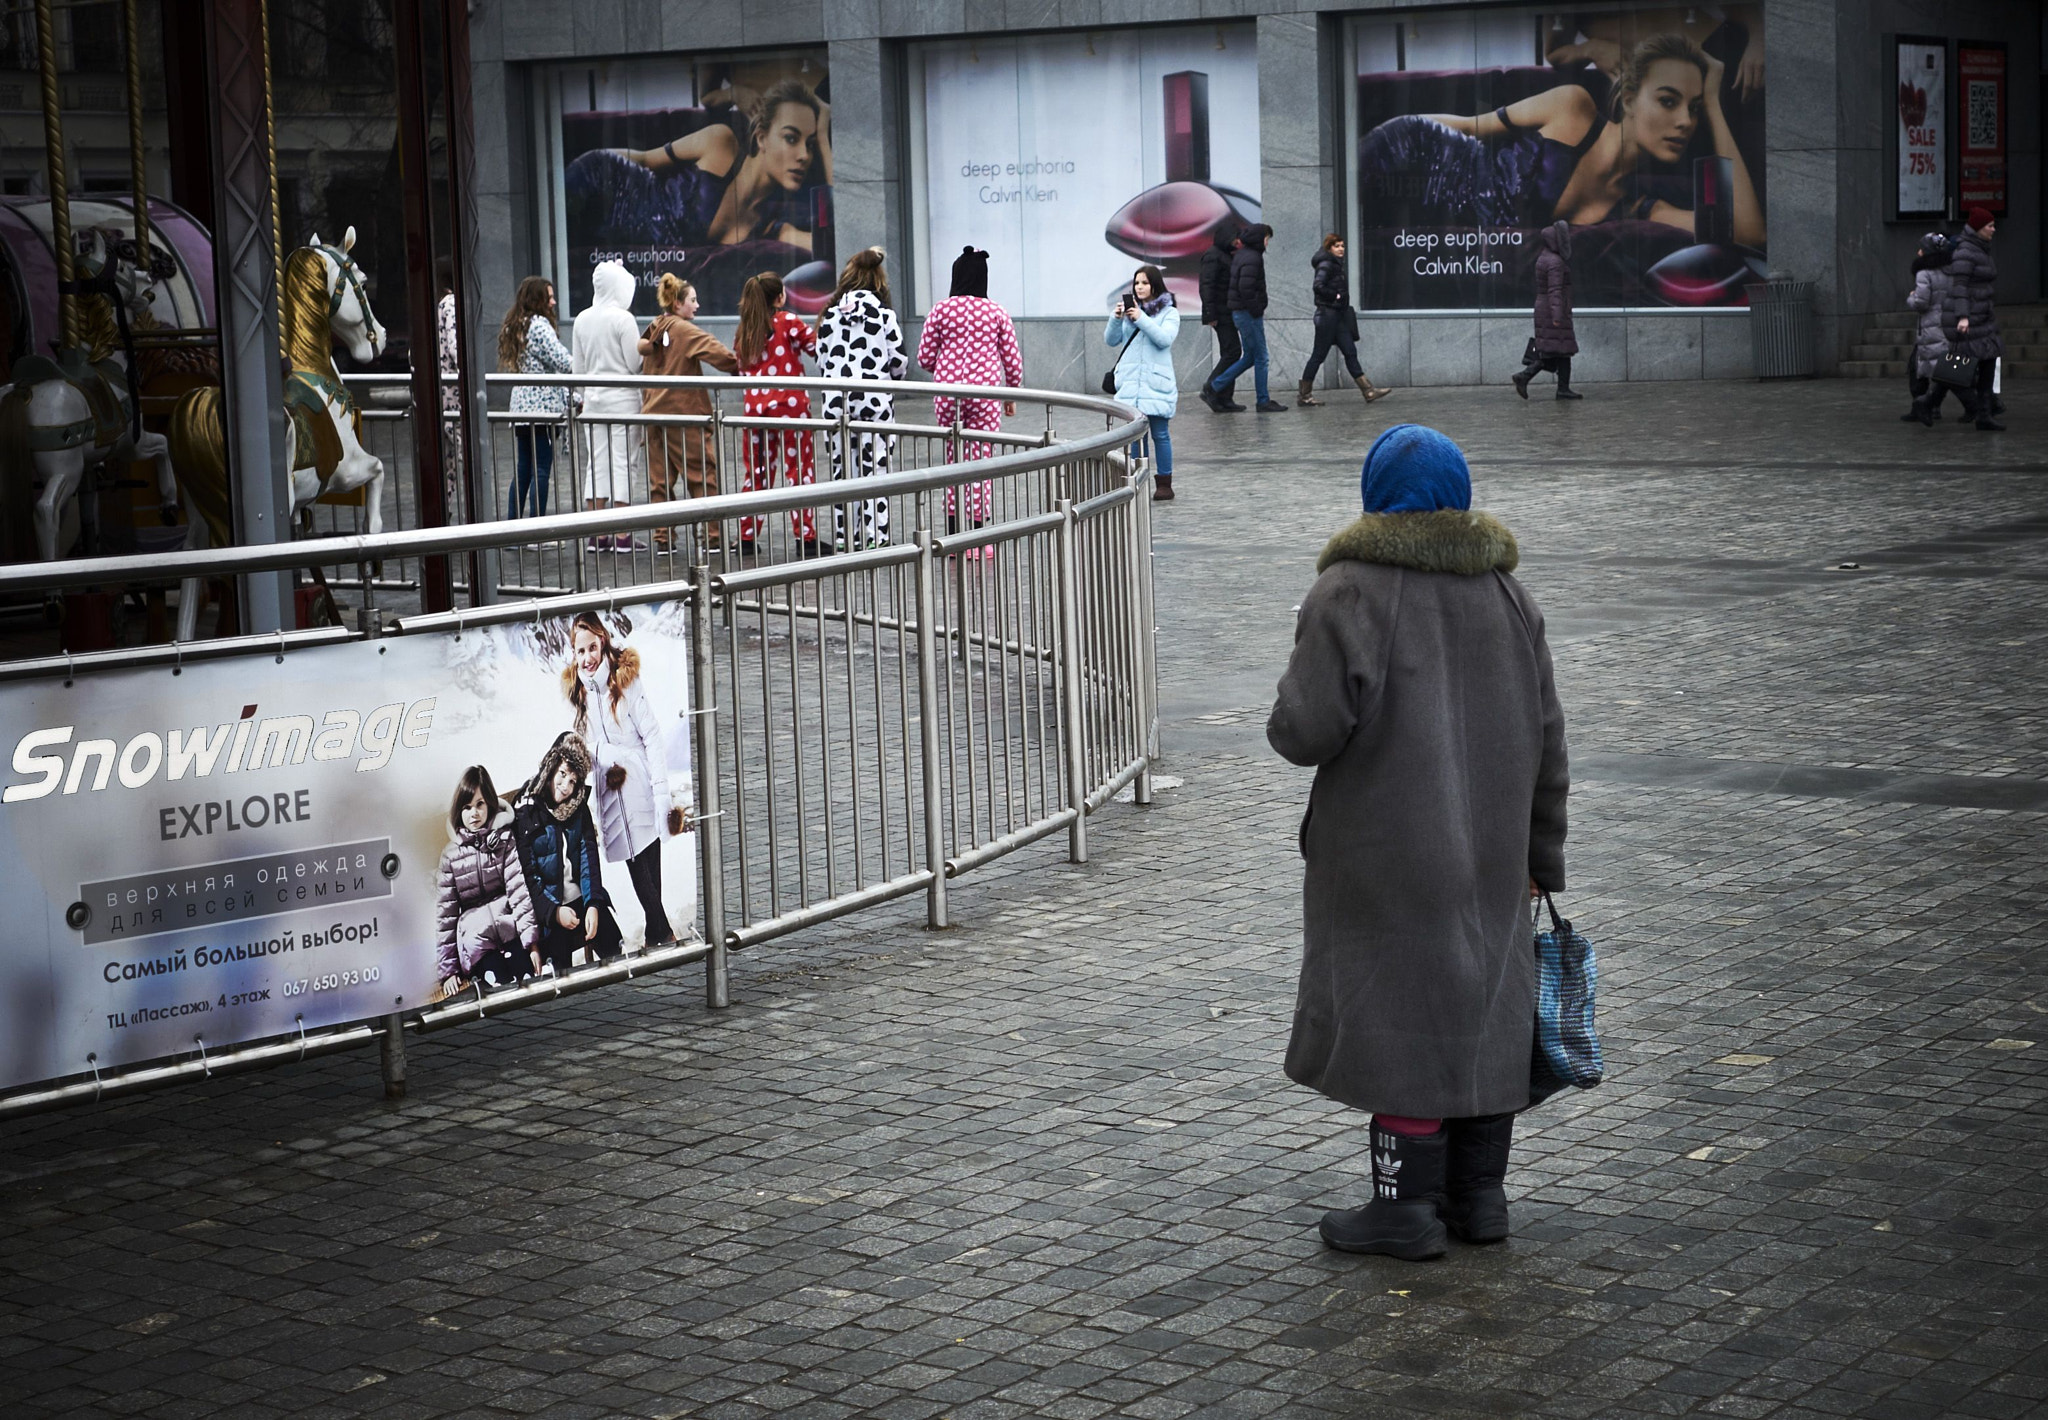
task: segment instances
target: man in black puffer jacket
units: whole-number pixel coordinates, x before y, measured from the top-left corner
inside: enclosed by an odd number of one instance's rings
[[[1273,233],[1269,225],[1259,224],[1245,229],[1231,266],[1225,300],[1244,350],[1236,361],[1207,384],[1201,397],[1212,410],[1222,411],[1220,389],[1248,369],[1254,370],[1258,412],[1266,413],[1286,412],[1286,407],[1271,399],[1268,384],[1268,355],[1262,319],[1268,303],[1263,257]]]
[[[1240,238],[1233,232],[1220,229],[1212,238],[1212,247],[1202,253],[1199,278],[1202,324],[1214,330],[1219,358],[1210,378],[1238,360],[1242,352],[1235,324],[1226,305],[1230,266]],[[1241,412],[1243,407],[1234,400],[1234,380],[1225,386],[1220,401],[1211,403],[1211,408],[1219,412]]]

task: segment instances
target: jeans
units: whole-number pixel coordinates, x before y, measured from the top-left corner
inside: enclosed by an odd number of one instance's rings
[[[552,426],[517,423],[514,427],[516,451],[516,482],[508,500],[508,518],[515,519],[522,515],[522,506],[530,506],[532,516],[544,515],[548,508],[548,489],[553,460]]]
[[[1302,372],[1301,378],[1305,383],[1313,380],[1333,345],[1339,350],[1349,374],[1356,380],[1363,372],[1357,354],[1356,342],[1341,312],[1332,310],[1327,314],[1319,311],[1314,322],[1315,338],[1312,352]]]
[[[1212,392],[1219,393],[1249,368],[1254,371],[1256,398],[1259,403],[1269,403],[1268,372],[1268,354],[1262,318],[1235,310],[1231,315],[1243,348],[1242,353],[1232,365],[1212,378],[1209,386]]]
[[[1169,427],[1169,416],[1147,415],[1154,450],[1155,476],[1170,477],[1173,472],[1173,458]]]

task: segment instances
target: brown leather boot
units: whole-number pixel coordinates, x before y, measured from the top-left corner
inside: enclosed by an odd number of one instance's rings
[[[1324,402],[1314,397],[1312,380],[1304,378],[1299,381],[1298,388],[1297,408],[1320,407]]]
[[[1363,397],[1369,403],[1384,397],[1391,392],[1388,388],[1376,386],[1367,375],[1362,373],[1354,377],[1355,382],[1360,390]]]

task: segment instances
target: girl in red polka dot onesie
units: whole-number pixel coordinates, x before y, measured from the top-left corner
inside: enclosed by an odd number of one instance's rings
[[[1017,388],[1023,380],[1022,360],[1011,319],[999,305],[988,299],[988,254],[969,246],[953,264],[950,297],[934,306],[926,317],[919,342],[918,361],[939,382]],[[935,422],[951,425],[957,412],[963,429],[1000,430],[1002,415],[1015,413],[1014,401],[934,398]],[[967,524],[976,527],[992,517],[992,482],[982,480],[966,487]],[[949,460],[992,458],[995,448],[985,441],[967,440],[964,450],[948,449]],[[947,489],[948,529],[957,525],[956,490]]]
[[[803,356],[817,349],[817,335],[804,321],[784,309],[786,296],[780,275],[764,271],[746,281],[741,294],[739,324],[734,348],[741,376],[804,376]],[[742,431],[743,490],[773,488],[779,478],[795,486],[814,483],[813,432],[804,428],[781,432],[758,428]],[[807,390],[748,387],[742,396],[745,416],[797,419],[811,414]],[[792,528],[803,555],[818,554],[813,510],[804,507],[791,512]],[[765,519],[749,516],[741,519],[741,539],[748,546],[765,527]]]

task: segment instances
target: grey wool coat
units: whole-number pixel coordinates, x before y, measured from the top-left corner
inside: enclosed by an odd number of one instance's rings
[[[1299,840],[1305,860],[1304,959],[1285,1070],[1291,1079],[1359,1109],[1424,1118],[1478,1116],[1528,1106],[1535,983],[1527,882],[1563,889],[1568,771],[1564,723],[1539,609],[1512,575],[1519,553],[1509,529],[1483,512],[1446,511],[1365,515],[1330,541],[1318,564],[1321,575],[1301,607],[1294,649],[1268,724],[1269,743],[1287,760],[1317,770]]]

